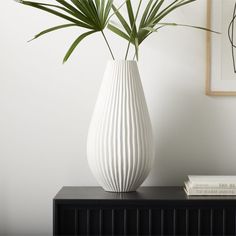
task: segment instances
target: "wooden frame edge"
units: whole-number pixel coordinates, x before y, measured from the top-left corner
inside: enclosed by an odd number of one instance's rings
[[[206,66],[207,64],[206,71],[206,85],[205,92],[207,96],[236,96],[236,91],[214,91],[211,88],[211,51],[212,53],[211,44],[211,32],[207,31],[206,36]],[[207,28],[211,28],[211,20],[212,16],[211,14],[212,0],[207,0]]]

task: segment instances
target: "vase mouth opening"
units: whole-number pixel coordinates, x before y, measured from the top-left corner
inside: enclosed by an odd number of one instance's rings
[[[119,59],[115,59],[113,60],[108,60],[108,63],[117,64],[135,64],[138,62],[135,60],[129,60]]]

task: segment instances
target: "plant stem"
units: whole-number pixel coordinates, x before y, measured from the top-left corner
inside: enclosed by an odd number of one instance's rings
[[[139,3],[138,7],[134,21],[132,28],[130,37],[126,52],[125,59],[126,61],[128,56],[128,55],[130,47],[131,42],[132,40],[132,36],[134,29],[136,25],[136,21],[138,16],[142,1],[143,0],[140,0]]]
[[[112,51],[107,39],[103,31],[101,31],[102,34],[105,41],[107,45],[113,60],[115,60],[115,58]]]

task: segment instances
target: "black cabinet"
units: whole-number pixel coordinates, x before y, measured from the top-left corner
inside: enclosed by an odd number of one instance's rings
[[[54,199],[54,208],[53,225],[54,235],[62,235],[66,236],[73,235],[134,235],[229,235],[236,235],[236,196],[228,197],[224,196],[212,197],[189,197],[185,195],[182,187],[140,187],[137,192],[127,193],[109,193],[104,191],[98,187],[63,187],[59,192]]]

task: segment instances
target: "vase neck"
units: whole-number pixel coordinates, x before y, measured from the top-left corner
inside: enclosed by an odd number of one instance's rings
[[[133,60],[109,60],[107,64],[118,66],[131,66],[136,65],[137,67],[137,61]]]

